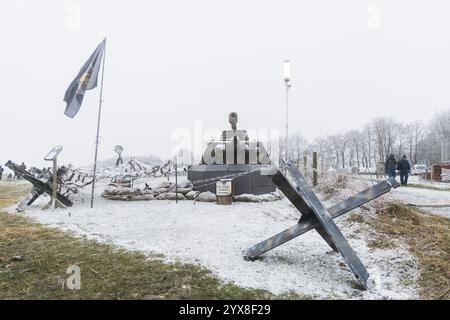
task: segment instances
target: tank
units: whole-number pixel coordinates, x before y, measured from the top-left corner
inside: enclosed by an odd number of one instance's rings
[[[237,112],[231,112],[228,117],[232,129],[223,130],[219,141],[209,141],[199,164],[188,167],[187,173],[187,177],[194,185],[194,190],[202,192],[207,191],[216,192],[216,180],[222,178],[233,178],[233,195],[246,194],[261,194],[273,192],[276,188],[269,177],[260,174],[260,170],[271,168],[271,161],[267,152],[263,145],[260,141],[250,141],[247,131],[237,129],[238,117]]]

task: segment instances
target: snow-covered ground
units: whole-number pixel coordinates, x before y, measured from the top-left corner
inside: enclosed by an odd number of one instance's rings
[[[367,299],[414,298],[418,295],[414,284],[417,277],[417,267],[414,259],[407,250],[400,247],[392,250],[371,249],[367,247],[364,235],[360,233],[357,225],[348,223],[345,218],[339,218],[337,222],[366,266],[376,286],[369,291],[362,291],[354,288],[354,277],[339,254],[333,253],[323,239],[313,230],[265,254],[262,259],[253,262],[242,259],[243,250],[295,224],[300,214],[286,199],[269,203],[234,203],[230,206],[220,206],[214,203],[204,203],[189,201],[167,201],[161,200],[128,202],[108,200],[99,197],[105,183],[98,185],[94,209],[89,208],[89,187],[79,194],[73,208],[42,211],[41,207],[48,200],[42,197],[26,210],[26,214],[41,223],[93,239],[148,253],[163,253],[168,261],[180,261],[197,263],[209,269],[223,280],[233,282],[240,286],[265,289],[276,294],[295,292],[321,298]]]
[[[450,218],[450,191],[432,190],[424,188],[408,187],[400,187],[390,192],[389,196],[393,199],[398,200],[405,203],[419,206],[422,209],[430,213]]]
[[[423,179],[419,176],[410,176],[407,183],[417,185],[414,187],[404,187],[402,186],[390,192],[386,197],[389,199],[396,201],[400,201],[406,204],[415,205],[429,213],[450,218],[450,183],[440,182],[433,182]],[[369,182],[371,177],[366,177]],[[399,177],[397,175],[397,181],[399,181]],[[440,190],[432,190],[434,189],[442,189]]]

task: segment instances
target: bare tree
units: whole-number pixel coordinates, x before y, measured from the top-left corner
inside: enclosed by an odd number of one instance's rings
[[[419,121],[407,124],[400,123],[389,117],[376,118],[363,126],[361,130],[352,130],[344,134],[335,134],[317,138],[312,145],[300,134],[295,134],[290,137],[288,149],[290,158],[300,164],[304,155],[313,149],[318,152],[319,162],[321,170],[328,166],[337,167],[354,166],[371,168],[378,163],[383,162],[389,154],[393,153],[400,157],[404,154],[409,154],[409,158],[415,163],[431,164],[440,162],[441,152],[441,142],[450,143],[450,109],[435,115],[427,126]],[[280,150],[284,150],[284,143],[282,139]]]

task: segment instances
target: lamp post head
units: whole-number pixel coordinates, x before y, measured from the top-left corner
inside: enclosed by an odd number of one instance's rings
[[[287,84],[290,80],[291,75],[291,71],[290,60],[285,60],[283,63],[283,74],[284,80],[286,83]]]

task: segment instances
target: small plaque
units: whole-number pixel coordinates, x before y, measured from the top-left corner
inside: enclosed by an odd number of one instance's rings
[[[223,179],[217,182],[216,183],[216,195],[219,196],[231,196],[232,194],[232,180],[228,179]]]
[[[52,148],[52,149],[47,155],[44,159],[44,160],[48,161],[52,161],[56,159],[56,158],[62,150],[63,148],[63,147],[59,145]]]

